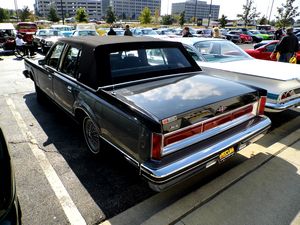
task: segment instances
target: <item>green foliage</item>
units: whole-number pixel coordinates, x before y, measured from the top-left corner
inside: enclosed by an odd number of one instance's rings
[[[57,22],[61,19],[57,16],[57,14],[56,10],[52,7],[51,7],[49,12],[48,19],[48,20],[53,22]]]
[[[173,19],[171,15],[164,15],[166,16],[162,16],[162,22],[161,20],[162,25],[172,25],[173,21]]]
[[[160,13],[159,9],[156,9],[154,15],[154,21],[157,25],[159,21]]]
[[[113,23],[116,21],[116,17],[113,11],[111,6],[109,6],[106,12],[106,16],[105,19],[106,23],[112,24]]]
[[[85,10],[85,8],[81,8],[81,7],[77,9],[75,18],[77,22],[88,22],[88,15]]]
[[[258,17],[259,17],[260,13],[257,13],[256,9],[257,8],[253,6],[253,0],[247,0],[245,5],[243,5],[243,9],[244,11],[242,14],[238,14],[237,17],[241,18],[241,20],[243,20],[245,24],[246,27],[250,22],[254,20]]]
[[[225,27],[227,23],[227,16],[224,15],[224,13],[220,19],[219,18],[220,26],[220,27],[225,28]]]
[[[151,10],[147,7],[145,7],[141,13],[139,19],[141,24],[147,24],[151,23]]]
[[[31,13],[29,8],[27,7],[29,6],[25,6],[21,11],[20,9],[18,14],[21,21],[26,21],[28,18],[29,20],[29,18],[32,13]]]
[[[282,3],[281,5],[282,6],[277,8],[278,15],[276,17],[277,20],[276,25],[280,27],[286,27],[292,25],[294,21],[293,18],[294,18],[300,15],[300,13],[298,9],[298,6],[294,7],[293,5],[295,1],[296,0],[286,0],[286,4]]]
[[[182,27],[184,25],[185,21],[185,11],[181,12],[179,17],[179,21],[178,21],[180,26]]]
[[[259,24],[260,25],[264,25],[268,24],[268,21],[266,17],[264,15],[261,19],[260,18],[258,22]]]
[[[8,19],[9,19],[9,14],[8,10],[4,9],[5,8],[0,8],[0,22],[2,22]]]

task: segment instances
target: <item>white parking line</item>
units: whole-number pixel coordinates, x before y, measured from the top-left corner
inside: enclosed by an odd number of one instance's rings
[[[42,150],[38,148],[37,141],[29,130],[24,120],[20,114],[17,110],[11,98],[6,98],[6,102],[10,109],[22,133],[26,140],[29,140],[28,144],[32,152],[37,160],[43,171],[50,185],[58,199],[63,209],[65,214],[69,221],[71,225],[85,225],[86,223],[64,186],[51,164]]]

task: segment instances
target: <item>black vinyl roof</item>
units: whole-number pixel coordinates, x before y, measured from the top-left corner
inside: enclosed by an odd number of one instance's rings
[[[81,37],[77,37],[61,38],[60,40],[64,42],[65,43],[76,45],[76,44],[88,46],[91,48],[96,48],[97,46],[110,45],[118,44],[131,43],[136,43],[138,44],[144,42],[167,42],[157,38],[147,37],[143,37],[123,36],[83,36]]]

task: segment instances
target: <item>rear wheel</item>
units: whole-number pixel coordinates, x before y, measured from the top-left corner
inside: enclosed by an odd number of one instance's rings
[[[101,146],[101,140],[99,134],[99,130],[95,123],[94,123],[90,117],[86,116],[85,116],[82,123],[82,127],[85,140],[87,145],[89,149],[93,154],[97,154],[100,152]]]

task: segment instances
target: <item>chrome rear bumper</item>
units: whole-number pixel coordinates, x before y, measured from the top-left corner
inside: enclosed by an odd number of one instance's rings
[[[271,103],[267,102],[265,107],[265,111],[268,112],[280,112],[292,107],[296,107],[300,105],[300,97],[297,98],[284,103]]]
[[[235,153],[250,143],[255,141],[262,137],[267,131],[271,124],[270,119],[264,116],[258,116],[233,128],[208,139],[195,144],[163,158],[160,162],[148,161],[142,164],[140,168],[142,176],[144,176],[149,182],[151,188],[157,191],[161,191],[197,173],[218,162],[219,155],[225,150],[231,147],[235,147]]]

